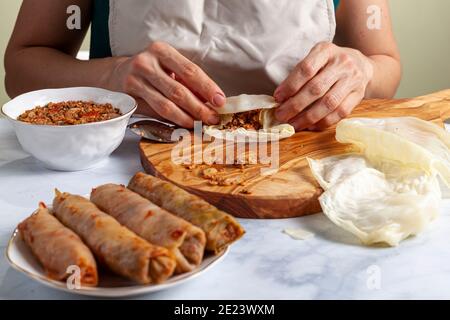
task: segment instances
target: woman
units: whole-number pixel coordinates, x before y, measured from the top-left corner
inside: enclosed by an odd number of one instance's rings
[[[6,88],[11,97],[27,91],[48,87],[93,86],[129,93],[138,99],[140,113],[169,120],[185,127],[192,127],[194,119],[215,125],[219,119],[215,110],[225,104],[226,96],[244,93],[271,93],[280,104],[275,116],[281,121],[289,122],[298,130],[321,130],[346,117],[363,98],[389,98],[394,95],[401,76],[400,58],[392,30],[387,0],[302,0],[136,0],[132,1],[114,0],[24,0],[5,56]],[[91,61],[79,61],[75,57],[91,22],[92,27]],[[81,28],[73,31],[66,27],[67,8],[74,3],[81,9]],[[378,19],[378,25],[368,24],[369,19]]]

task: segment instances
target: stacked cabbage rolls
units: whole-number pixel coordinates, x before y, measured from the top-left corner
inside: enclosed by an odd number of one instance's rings
[[[173,255],[167,249],[149,243],[122,225],[112,217],[98,209],[94,204],[87,199],[80,196],[57,192],[53,202],[53,211],[55,216],[65,225],[77,233],[97,257],[98,261],[103,263],[118,274],[142,284],[162,282],[173,274],[176,264]]]
[[[42,265],[48,277],[55,280],[65,281],[70,275],[68,267],[77,266],[80,270],[80,284],[88,286],[96,286],[98,282],[98,275],[96,262],[90,250],[82,241],[79,236],[59,222],[55,217],[51,215],[45,205],[41,203],[38,209],[35,213],[19,224],[18,229],[22,238]]]
[[[201,198],[186,191],[170,183],[149,175],[139,172],[130,181],[128,187],[130,189],[151,201],[157,205],[182,218],[199,227],[206,233],[206,249],[215,253],[220,252],[233,242],[242,237],[245,232],[244,230],[234,217],[218,209]]]
[[[205,250],[218,253],[244,234],[244,230],[233,217],[219,210],[200,198],[190,194],[172,184],[142,173],[137,173],[132,179],[128,188],[123,185],[106,184],[93,189],[89,199],[68,193],[62,193],[56,190],[51,211],[41,202],[38,210],[18,225],[18,229],[21,237],[42,265],[49,278],[65,282],[72,273],[70,267],[77,266],[80,270],[80,283],[85,286],[98,286],[99,278],[97,264],[104,266],[119,275],[141,284],[159,283],[163,282],[173,275],[195,270],[202,262]]]
[[[91,201],[101,209],[116,219],[122,224],[143,238],[154,244],[167,248],[174,254],[177,262],[176,272],[179,273],[191,271],[201,263],[205,247],[206,238],[204,232],[199,228],[159,207],[138,194],[133,192],[122,185],[112,184],[106,184],[93,189],[90,196]]]

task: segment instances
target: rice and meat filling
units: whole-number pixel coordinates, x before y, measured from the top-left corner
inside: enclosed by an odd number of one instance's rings
[[[239,128],[243,128],[249,130],[258,130],[262,128],[260,121],[260,115],[262,108],[254,110],[243,112],[232,114],[232,117],[230,121],[223,125],[223,129],[227,129],[234,130]]]
[[[21,114],[17,120],[29,123],[43,125],[73,125],[97,122],[113,119],[122,115],[119,109],[113,107],[110,103],[102,104],[98,104],[93,102],[77,101],[66,101],[55,103],[51,102],[44,106],[38,106]]]
[[[277,120],[275,114],[279,105],[272,96],[264,95],[251,95],[244,94],[227,98],[225,105],[217,109],[221,121],[215,125],[207,125],[203,126],[203,131],[206,136],[215,138],[220,140],[244,142],[269,141],[274,141],[287,138],[295,134],[295,128],[288,123],[284,123]]]

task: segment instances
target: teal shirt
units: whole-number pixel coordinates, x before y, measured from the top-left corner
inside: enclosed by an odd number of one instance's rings
[[[110,45],[108,22],[109,18],[109,0],[94,0],[92,6],[92,21],[91,32],[90,55],[91,59],[99,58],[108,57],[112,56]],[[339,6],[340,0],[333,0],[335,9]]]
[[[110,44],[108,23],[109,19],[109,0],[94,0],[92,3],[92,21],[91,30],[90,53],[90,59],[108,57],[112,56]]]
[[[335,9],[335,11],[338,6],[339,6],[340,0],[333,0]]]

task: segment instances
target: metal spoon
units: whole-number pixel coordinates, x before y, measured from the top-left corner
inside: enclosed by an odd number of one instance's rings
[[[147,120],[142,120],[132,123],[128,127],[131,131],[139,136],[150,140],[159,142],[164,143],[171,143],[176,142],[171,139],[172,134],[175,129],[177,129],[176,125],[161,122],[156,120],[146,119]]]

